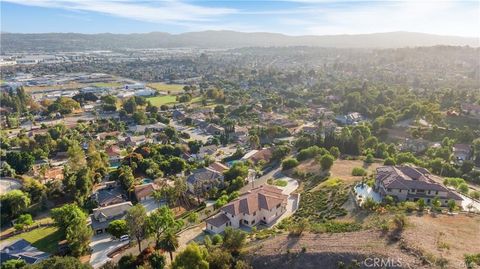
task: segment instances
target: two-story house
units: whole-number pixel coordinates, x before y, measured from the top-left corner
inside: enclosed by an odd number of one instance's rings
[[[238,228],[243,225],[244,226],[253,227],[260,223],[269,224],[277,219],[286,212],[286,210],[288,195],[282,194],[282,190],[273,186],[265,186],[263,185],[253,189],[248,192],[243,194],[221,208],[220,213],[206,221],[206,231],[213,233],[222,233],[226,227]]]
[[[194,170],[192,174],[188,176],[186,181],[188,189],[190,193],[199,194],[210,191],[213,187],[219,188],[223,188],[223,183],[224,177],[223,173],[209,167],[205,167],[198,169]]]
[[[425,200],[426,204],[430,204],[437,196],[443,206],[446,206],[449,200],[454,200],[459,205],[461,204],[462,198],[454,192],[448,189],[439,183],[440,179],[429,173],[427,169],[418,167],[404,166],[383,166],[378,168],[375,183],[374,190],[380,194],[383,198],[388,195],[399,201],[411,201],[415,202],[421,199]]]
[[[114,220],[123,219],[128,210],[133,206],[131,202],[125,202],[97,208],[93,209],[93,214],[91,214],[91,224],[92,228],[96,234],[101,234],[105,232],[110,222]]]

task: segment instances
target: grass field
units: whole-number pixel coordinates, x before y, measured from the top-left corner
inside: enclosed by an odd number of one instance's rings
[[[159,106],[167,104],[172,104],[177,103],[176,98],[176,96],[170,95],[166,95],[164,96],[159,96],[148,98],[146,99],[149,101],[155,106]]]
[[[158,96],[147,98],[147,100],[151,102],[153,106],[169,105],[176,104],[180,102],[177,102],[176,97],[175,95],[165,95],[163,96]],[[200,103],[202,99],[202,97],[194,97],[189,103],[193,104],[196,103]]]
[[[159,82],[157,83],[153,83],[147,84],[147,86],[157,90],[158,91],[165,92],[176,93],[183,92],[183,89],[184,85],[178,84],[167,84]]]
[[[58,241],[62,240],[62,235],[57,227],[41,227],[28,232],[17,235],[8,239],[9,242],[13,240],[22,238],[31,243],[32,245],[40,250],[50,253],[55,253],[57,250]]]

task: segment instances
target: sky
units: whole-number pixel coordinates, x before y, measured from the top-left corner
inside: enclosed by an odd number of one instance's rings
[[[480,0],[468,1],[436,0],[415,1],[411,0],[395,1],[354,1],[298,0],[255,1],[251,0],[234,1],[230,0],[219,1],[183,0],[1,0],[1,32],[30,33],[63,32],[92,33],[132,33],[159,32],[178,33],[209,30],[230,30],[246,32],[271,32],[297,36],[302,35],[322,35],[355,34],[401,31],[472,37],[480,37]]]

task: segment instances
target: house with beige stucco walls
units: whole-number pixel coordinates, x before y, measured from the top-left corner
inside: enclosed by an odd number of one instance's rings
[[[265,186],[261,186],[253,189],[230,202],[221,208],[219,213],[206,221],[206,231],[213,233],[222,233],[227,227],[238,228],[242,226],[253,227],[261,223],[268,225],[277,219],[286,212],[288,195],[283,194],[281,189],[271,186]]]

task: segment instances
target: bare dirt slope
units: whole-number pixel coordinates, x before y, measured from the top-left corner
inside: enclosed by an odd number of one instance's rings
[[[376,268],[367,266],[371,259],[376,258],[389,258],[393,261],[398,261],[394,265],[386,268],[429,268],[429,266],[424,264],[420,259],[401,250],[397,243],[390,243],[382,236],[380,232],[370,230],[357,232],[333,234],[305,234],[300,237],[290,237],[286,234],[269,238],[261,242],[252,242],[249,251],[249,257],[254,268],[302,269],[319,268],[341,268],[339,262],[343,262],[347,266],[352,265],[355,260],[359,262],[361,268]]]
[[[445,258],[448,262],[448,268],[465,268],[464,261],[464,254],[469,254],[480,253],[480,216],[458,214],[454,216],[442,215],[433,216],[428,214],[421,216],[412,215],[408,217],[408,227],[403,233],[402,237],[408,245],[417,248],[422,251],[424,255],[433,259]]]

